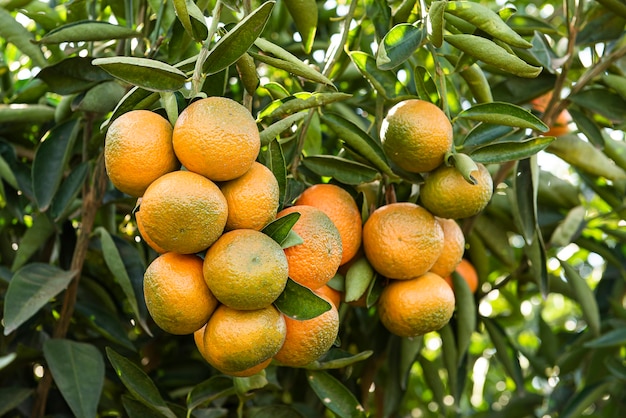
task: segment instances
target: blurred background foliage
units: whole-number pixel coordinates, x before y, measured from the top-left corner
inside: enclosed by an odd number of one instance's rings
[[[626,175],[626,8],[622,0],[481,1],[532,45],[527,49],[511,46],[454,14],[449,2],[400,0],[252,2],[248,0],[207,1],[160,0],[62,1],[0,0],[0,291],[3,316],[0,343],[0,416],[73,416],[316,417],[331,416],[621,417],[626,407],[625,199]],[[477,269],[481,283],[476,294],[457,294],[457,312],[450,324],[438,332],[410,340],[392,336],[378,322],[375,307],[343,305],[339,345],[323,361],[305,370],[270,366],[264,375],[239,380],[220,375],[202,360],[191,338],[166,334],[151,323],[140,295],[143,271],[155,254],[139,238],[131,212],[136,202],[108,185],[102,169],[103,132],[111,118],[133,108],[149,108],[171,117],[195,94],[231,96],[251,109],[267,142],[261,156],[284,182],[286,205],[307,185],[332,179],[351,189],[367,214],[368,204],[382,205],[385,196],[376,181],[386,178],[359,150],[351,149],[346,130],[376,140],[385,110],[402,98],[419,97],[439,104],[454,122],[456,150],[486,163],[498,188],[491,203],[480,216],[463,221],[469,259]],[[517,122],[506,123],[508,111],[524,107],[552,128],[564,116],[566,128],[542,134]],[[501,68],[488,61],[496,46],[541,71],[536,77],[520,76],[521,66]],[[420,178],[403,175],[389,182],[399,200],[409,200]],[[473,34],[488,41],[486,53],[477,44],[463,51],[448,35]],[[206,68],[197,57],[216,44],[206,37],[214,27],[229,51],[208,55]],[[532,101],[548,93],[552,96],[542,107]],[[370,303],[377,296],[374,285],[367,294]]]

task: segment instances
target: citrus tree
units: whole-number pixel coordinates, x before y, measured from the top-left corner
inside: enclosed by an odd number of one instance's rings
[[[626,176],[626,8],[621,0],[513,1],[272,1],[59,1],[1,0],[0,5],[0,290],[3,311],[0,341],[0,415],[12,417],[73,416],[268,417],[508,416],[619,417],[626,406],[625,210]],[[302,324],[336,311],[335,331],[321,354],[290,366],[274,358],[278,344],[263,357],[264,364],[248,373],[218,367],[209,351],[235,358],[242,338],[219,339],[242,325],[214,326],[216,337],[195,339],[188,332],[165,331],[143,283],[176,276],[152,267],[169,239],[151,242],[152,232],[141,233],[138,214],[152,218],[150,228],[182,229],[191,216],[164,217],[141,206],[144,190],[123,189],[113,176],[104,153],[114,123],[134,111],[149,111],[172,128],[191,105],[213,97],[230,99],[246,110],[259,133],[255,163],[270,169],[278,187],[276,209],[297,212],[261,224],[268,248],[279,244],[286,255],[313,239],[300,224],[296,198],[315,185],[331,184],[348,193],[363,224],[379,209],[398,204],[453,220],[462,233],[462,262],[443,288],[441,276],[420,268],[438,290],[426,297],[441,320],[430,328],[402,330],[400,304],[386,302],[393,288],[410,282],[387,269],[381,247],[359,249],[325,281],[338,303],[289,278],[267,308],[280,313],[271,327],[284,340],[285,321],[304,338],[313,331]],[[428,117],[417,141],[449,126],[451,139],[432,167],[416,163],[430,149],[410,150],[405,143],[417,127],[394,131],[391,109],[416,100],[433,105],[444,118]],[[122,162],[117,175],[135,181],[154,171],[153,160],[168,158],[156,137],[137,148],[156,147],[146,156]],[[487,200],[470,212],[445,212],[436,202],[469,207],[475,200],[465,192],[487,183]],[[202,291],[201,255],[179,255],[169,246],[168,258],[191,258],[187,269],[196,269]],[[452,185],[434,180],[439,169],[461,178]],[[237,130],[246,123],[218,110],[218,117]],[[195,178],[172,188],[182,203]],[[225,145],[215,161],[240,159]],[[369,228],[370,243],[389,231],[388,227]],[[134,127],[139,138],[160,122],[150,122]],[[210,306],[198,323],[225,313]],[[411,296],[409,314],[424,308]],[[398,249],[388,253],[404,257],[413,249]],[[328,267],[328,257],[309,265]],[[431,234],[441,234],[445,228],[433,224]],[[410,228],[397,228],[402,239]],[[180,170],[175,160],[167,171]],[[393,130],[397,141],[384,137]]]

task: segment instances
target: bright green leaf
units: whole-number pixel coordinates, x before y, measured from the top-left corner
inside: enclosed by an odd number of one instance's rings
[[[15,272],[10,282],[4,300],[4,334],[8,335],[29,319],[53,298],[66,288],[74,277],[76,273],[66,271],[52,265],[41,263],[30,263]]]
[[[129,28],[102,21],[85,20],[66,24],[56,28],[46,34],[37,41],[45,45],[52,44],[57,44],[65,42],[80,42],[103,41],[114,39],[119,39],[141,37],[141,33]]]
[[[457,118],[467,119],[487,123],[516,127],[534,129],[541,132],[547,132],[548,128],[540,119],[525,108],[510,103],[502,102],[485,103],[476,104],[471,107],[460,112],[457,116]]]
[[[163,62],[147,58],[117,56],[117,57],[98,58],[92,61],[93,65],[99,66],[113,76],[123,81],[150,91],[175,91],[181,89],[184,85],[187,79],[186,75],[183,72],[172,66]]]
[[[378,47],[376,57],[376,65],[382,70],[390,70],[397,67],[409,59],[416,49],[423,45],[425,38],[425,30],[421,27],[417,27],[412,24],[400,24],[393,27],[385,36]]]
[[[287,284],[284,290],[274,303],[277,308],[284,314],[294,319],[303,320],[314,318],[331,309],[330,303],[318,296],[309,289],[297,283],[291,279],[288,279]]]

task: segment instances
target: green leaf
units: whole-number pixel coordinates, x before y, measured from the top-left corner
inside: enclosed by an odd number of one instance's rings
[[[470,152],[470,156],[475,162],[484,164],[499,163],[518,160],[528,158],[547,148],[555,139],[555,137],[540,136],[528,139],[522,142],[505,142],[488,145],[477,149]]]
[[[44,356],[57,386],[75,416],[88,418],[97,416],[98,407],[104,382],[105,367],[103,358],[99,350],[94,345],[63,339],[49,339],[44,343],[43,350]]]
[[[502,47],[490,40],[480,36],[468,34],[452,34],[450,35],[445,35],[444,39],[453,46],[463,52],[498,69],[517,76],[525,78],[536,78],[541,72],[543,67],[536,67],[527,63],[516,55],[512,54]]]
[[[516,352],[509,341],[504,329],[496,322],[491,319],[483,318],[483,322],[490,337],[496,351],[496,356],[500,361],[509,375],[515,382],[518,388],[522,389],[524,380],[518,358],[516,356]]]
[[[127,94],[127,89],[117,81],[111,80],[96,85],[77,97],[72,104],[73,111],[79,111],[91,113],[106,114],[114,110],[118,103]]]
[[[54,225],[46,214],[39,213],[35,215],[34,214],[33,223],[25,232],[20,242],[11,266],[11,271],[16,271],[28,262],[31,257],[43,246],[54,233],[56,230],[56,226]]]
[[[417,358],[422,369],[423,376],[424,380],[432,392],[434,399],[440,407],[444,405],[444,399],[446,391],[439,372],[439,365],[421,355]]]
[[[33,388],[11,387],[5,387],[0,389],[0,415],[5,416],[10,411],[16,408],[23,402],[31,396],[33,392]]]
[[[324,354],[323,357],[307,365],[306,368],[312,370],[323,370],[343,368],[365,360],[373,354],[373,351],[369,350],[360,352],[356,354],[353,354],[335,347],[331,347],[331,349]]]
[[[300,34],[302,39],[302,45],[305,53],[309,54],[311,51],[317,30],[318,20],[318,10],[316,0],[284,0],[284,3],[295,24],[297,30]]]
[[[262,229],[262,232],[269,236],[277,242],[282,245],[289,235],[291,231],[293,226],[301,216],[299,212],[293,212],[279,218],[273,221],[267,225]]]
[[[235,393],[235,389],[233,385],[233,380],[230,376],[222,375],[215,375],[208,379],[193,387],[187,396],[187,406],[190,411],[204,404],[208,404],[222,397],[230,396]]]
[[[112,79],[111,75],[99,67],[92,65],[93,58],[89,57],[71,57],[60,61],[41,70],[36,77],[44,81],[53,92],[63,95],[68,95],[86,90],[101,82],[107,81]]]
[[[50,106],[35,104],[0,104],[0,124],[23,123],[29,123],[34,124],[48,122],[54,120],[55,109]]]
[[[254,418],[306,418],[299,410],[294,407],[286,405],[275,404],[271,405],[264,406],[254,410],[253,414]]]
[[[307,114],[304,112],[298,112],[277,121],[273,123],[266,128],[260,132],[261,141],[261,145],[264,146],[268,144],[286,130],[290,129],[300,121],[305,118]]]
[[[515,128],[505,125],[485,123],[479,123],[470,130],[459,145],[466,147],[477,147],[499,141],[513,132]]]
[[[585,347],[590,348],[618,347],[626,345],[626,328],[618,328],[620,329],[615,329],[604,334],[599,337],[589,341],[584,344]]]
[[[394,74],[390,71],[386,71],[379,69],[376,63],[376,59],[367,53],[362,51],[351,51],[349,55],[352,61],[362,75],[381,96],[386,99],[391,99],[395,97],[400,93],[403,93],[403,88],[398,82]]]
[[[369,162],[377,169],[393,178],[397,176],[391,169],[387,162],[386,157],[379,142],[378,142],[354,123],[337,114],[329,113],[325,113],[322,117],[323,122],[335,132],[339,139],[347,145],[350,149]]]
[[[285,157],[280,143],[275,139],[268,144],[267,152],[268,156],[266,160],[266,165],[272,172],[276,178],[279,186],[279,210],[284,206],[287,194],[287,189],[288,185],[287,180],[287,171]]]
[[[474,295],[463,277],[456,272],[452,272],[452,279],[456,302],[456,333],[455,337],[457,345],[458,358],[457,361],[457,366],[459,365],[469,347],[472,334],[476,331],[477,317],[476,305]]]
[[[8,335],[29,319],[53,298],[66,288],[75,276],[75,272],[69,272],[52,265],[41,263],[30,263],[15,272],[8,286],[4,301],[4,335]]]
[[[354,395],[338,380],[325,371],[317,371],[309,370],[307,373],[307,380],[310,386],[325,406],[341,418],[358,418],[366,416],[363,406],[358,401]]]
[[[492,102],[486,103],[476,104],[471,107],[460,112],[456,118],[466,119],[488,123],[523,128],[533,129],[542,132],[547,132],[549,129],[541,119],[534,115],[528,110],[522,107],[510,103],[502,102]]]
[[[29,31],[20,23],[6,10],[2,7],[0,7],[0,35],[7,43],[11,43],[25,55],[31,59],[34,65],[42,68],[47,65],[47,61],[41,49],[33,43],[35,39],[33,34]]]
[[[60,185],[51,203],[49,211],[51,217],[57,222],[78,195],[87,176],[90,167],[89,162],[84,161],[74,168]]]
[[[441,349],[443,362],[448,374],[448,384],[450,393],[456,394],[458,389],[458,366],[460,362],[460,356],[457,347],[456,337],[450,323],[448,323],[438,331],[442,341]]]
[[[585,385],[582,389],[571,397],[558,417],[565,418],[576,418],[582,416],[584,411],[595,402],[603,398],[614,384],[612,379],[607,378],[595,383]]]
[[[275,68],[283,70],[289,73],[317,83],[324,84],[334,88],[334,83],[326,77],[313,68],[298,60],[295,62],[292,60],[286,60],[281,57],[273,57],[268,55],[264,55],[253,52],[249,52],[251,56],[257,60]],[[258,38],[257,41],[263,38]]]
[[[137,365],[115,351],[111,348],[107,346],[106,350],[107,356],[117,375],[128,390],[139,402],[153,410],[169,418],[177,418],[173,412],[167,405],[161,396],[157,387],[147,374]]]
[[[303,320],[314,318],[331,309],[330,303],[318,296],[306,287],[301,285],[289,278],[284,290],[274,303],[277,308],[284,314],[294,319]]]
[[[430,23],[430,38],[432,43],[436,48],[440,48],[443,44],[444,24],[444,16],[446,1],[437,0],[432,2],[428,11],[428,16]]]
[[[189,36],[197,42],[202,42],[208,37],[208,30],[205,24],[205,19],[203,13],[196,4],[196,3],[190,0],[173,0],[174,8],[178,19]]]
[[[70,119],[66,122],[56,126],[46,134],[35,153],[32,169],[33,190],[38,206],[41,211],[46,211],[49,207],[60,184],[68,161],[72,153],[81,126],[78,119]]]
[[[570,108],[568,111],[578,128],[587,138],[594,146],[601,148],[604,146],[604,139],[601,130],[595,122],[595,121],[583,113],[575,109]]]
[[[320,176],[326,176],[331,177],[344,184],[356,185],[373,181],[381,177],[379,172],[375,169],[363,164],[337,156],[329,155],[318,155],[304,158],[301,162],[304,166]]]
[[[515,201],[517,210],[515,215],[519,219],[520,231],[526,242],[531,243],[537,227],[537,197],[538,167],[535,158],[526,158],[518,161],[514,179]]]
[[[571,208],[563,220],[557,225],[552,234],[550,240],[551,245],[557,247],[562,247],[566,246],[575,240],[579,236],[581,231],[586,224],[585,220],[586,210],[585,206],[576,206]]]
[[[405,23],[394,26],[384,37],[377,50],[376,57],[376,64],[380,70],[390,70],[397,67],[406,61],[417,49],[423,45],[425,38],[425,32],[423,27],[417,27],[412,24]]]
[[[269,1],[263,3],[256,9],[239,22],[235,27],[226,33],[215,45],[209,52],[209,54],[203,66],[203,71],[208,75],[217,73],[235,63],[253,44],[263,30],[268,20],[275,3],[274,1]]]
[[[614,357],[607,357],[604,362],[605,365],[611,374],[616,377],[623,381],[626,381],[626,367],[621,360]]]
[[[622,98],[626,99],[626,76],[622,76],[614,74],[604,74],[601,78],[602,82],[609,87],[616,91]]]
[[[137,87],[133,87],[128,92],[120,101],[109,118],[102,124],[101,129],[105,129],[110,123],[123,114],[131,110],[138,109],[147,109],[152,107],[160,98],[160,93],[150,91]]]
[[[84,303],[79,300],[76,305],[76,312],[84,317],[84,320],[97,332],[107,339],[132,351],[137,350],[128,336],[128,329],[124,327],[126,319],[119,316],[97,303]]]
[[[582,108],[587,109],[603,116],[614,122],[621,122],[626,120],[626,116],[623,111],[626,107],[626,100],[616,93],[606,88],[589,88],[573,94],[569,95],[568,99]]]
[[[352,95],[344,93],[333,92],[329,93],[315,93],[301,92],[290,96],[275,100],[267,106],[259,113],[258,118],[260,120],[267,118],[279,118],[285,115],[294,114],[303,110],[316,108],[350,98]]]
[[[118,56],[116,57],[98,58],[93,60],[93,65],[97,65],[113,76],[123,81],[142,88],[146,90],[158,92],[163,91],[175,91],[181,89],[185,84],[187,77],[183,72],[168,64],[155,60],[146,58]]]
[[[150,336],[151,334],[150,329],[140,313],[135,292],[122,258],[118,249],[112,237],[104,227],[97,227],[94,232],[100,237],[104,261],[111,272],[122,289],[126,298],[126,301],[130,306],[137,322]]]
[[[580,304],[583,314],[591,333],[596,336],[600,335],[601,318],[597,302],[593,292],[587,283],[570,264],[566,261],[559,259],[559,261],[564,271],[565,276],[576,297],[576,301]]]
[[[509,26],[505,22],[498,14],[485,5],[468,1],[447,1],[445,11],[470,23],[493,37],[516,47],[523,48],[531,48],[532,45],[518,34]]]
[[[102,21],[84,20],[66,24],[56,28],[41,37],[38,42],[46,45],[67,42],[75,42],[107,41],[113,39],[123,39],[128,38],[141,37],[142,34],[128,27],[116,25]]]
[[[435,103],[439,100],[439,93],[436,85],[433,79],[428,70],[424,67],[419,65],[414,68],[414,79],[415,87],[417,91],[419,97],[423,100],[429,101]]]

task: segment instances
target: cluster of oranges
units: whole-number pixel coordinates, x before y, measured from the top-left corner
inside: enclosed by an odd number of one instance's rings
[[[147,110],[129,111],[112,122],[107,132],[105,146],[105,164],[111,182],[120,190],[140,199],[135,218],[140,235],[159,255],[149,264],[144,276],[144,296],[149,313],[158,326],[169,333],[180,335],[193,334],[198,349],[207,362],[220,371],[235,376],[247,376],[262,370],[274,359],[288,366],[302,366],[316,360],[330,348],[337,338],[339,319],[334,292],[325,285],[334,275],[342,259],[342,244],[339,232],[327,215],[315,207],[302,204],[279,212],[279,186],[274,174],[257,160],[260,149],[260,137],[256,123],[247,109],[229,98],[212,97],[194,101],[179,116],[174,125],[158,114]],[[274,303],[285,288],[289,277],[314,291],[329,303],[330,309],[313,319],[295,320],[278,311]],[[286,249],[262,231],[270,222],[297,210],[300,216],[293,228],[303,241],[298,245]]]
[[[105,163],[110,180],[120,191],[139,199],[135,217],[140,236],[159,254],[147,267],[144,277],[144,296],[150,315],[160,328],[175,335],[192,334],[200,353],[216,370],[235,376],[249,376],[262,370],[273,360],[282,365],[300,367],[319,359],[336,341],[339,329],[339,306],[343,295],[327,283],[340,272],[352,277],[350,270],[366,266],[386,282],[377,304],[381,322],[394,334],[410,337],[436,330],[448,323],[455,306],[454,294],[446,280],[461,263],[466,242],[456,219],[474,215],[484,208],[491,196],[491,178],[482,165],[474,174],[476,185],[469,184],[455,168],[444,165],[444,155],[452,148],[452,128],[444,113],[435,105],[419,100],[408,100],[392,107],[384,121],[381,136],[384,151],[396,168],[425,175],[425,181],[420,188],[420,203],[391,202],[372,211],[364,224],[355,198],[345,189],[335,184],[316,184],[306,188],[292,204],[279,211],[279,185],[273,173],[257,160],[261,145],[257,124],[248,110],[237,102],[223,97],[210,97],[194,101],[180,113],[174,125],[154,111],[132,110],[113,120],[106,134]],[[289,318],[274,306],[290,279],[307,288],[327,302],[330,308],[313,319]],[[295,212],[299,215],[292,229],[299,239],[284,247],[263,231],[269,223]]]
[[[460,265],[464,270],[473,269],[470,263],[463,260],[465,241],[463,233],[457,221],[477,214],[485,208],[492,196],[493,183],[490,174],[482,164],[476,164],[476,170],[470,172],[474,182],[470,183],[456,167],[447,164],[445,156],[453,150],[453,130],[450,121],[442,110],[428,101],[413,99],[400,102],[390,109],[382,123],[381,138],[383,149],[395,170],[421,174],[424,178],[414,202],[392,202],[373,210],[363,227],[363,245],[365,256],[379,274],[388,280],[377,303],[379,317],[386,328],[396,335],[412,337],[440,329],[450,320],[455,308],[455,299],[450,276]],[[474,275],[462,271],[464,278],[470,277],[472,292],[478,286]]]

